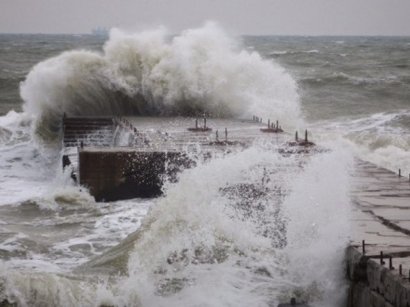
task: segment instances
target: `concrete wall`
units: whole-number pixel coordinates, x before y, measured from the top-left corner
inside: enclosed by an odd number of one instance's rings
[[[351,246],[346,250],[347,272],[347,276],[350,282],[348,302],[348,307],[410,307],[410,284],[408,276],[400,276],[397,270],[390,270],[388,267],[388,259],[385,259],[387,265],[380,265],[380,259],[376,259],[364,256],[355,248]]]
[[[177,171],[182,167],[189,166],[189,161],[183,154],[176,152],[142,152],[116,149],[115,151],[105,150],[91,150],[83,149],[79,151],[79,181],[81,185],[86,186],[97,201],[109,201],[134,198],[139,197],[152,197],[160,195],[163,182],[164,176],[168,176],[170,180],[174,179]]]

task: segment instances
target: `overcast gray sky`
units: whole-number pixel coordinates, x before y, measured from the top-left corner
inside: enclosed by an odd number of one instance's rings
[[[200,26],[207,20],[215,20],[230,31],[239,34],[325,35],[410,35],[410,0],[0,0],[0,33],[87,33],[97,26],[111,27],[115,26],[131,30],[141,29],[158,25],[166,25],[173,33],[183,29]]]

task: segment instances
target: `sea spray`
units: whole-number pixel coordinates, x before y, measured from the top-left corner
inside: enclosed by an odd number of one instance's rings
[[[322,306],[342,306],[346,295],[343,265],[345,247],[347,247],[350,233],[350,176],[353,164],[352,153],[348,150],[343,148],[343,142],[335,142],[326,144],[333,152],[316,155],[302,173],[292,182],[292,191],[289,196],[284,202],[283,206],[288,219],[287,230],[288,244],[285,249],[288,260],[288,273],[292,281],[298,286],[293,289],[293,296],[300,295],[302,300],[318,299]]]
[[[241,153],[213,160],[183,173],[178,182],[168,186],[166,194],[152,209],[145,219],[128,264],[128,277],[119,280],[117,285],[104,288],[104,298],[111,297],[111,303],[122,301],[125,306],[137,301],[143,306],[197,306],[275,306],[281,299],[289,300],[291,296],[323,306],[339,306],[345,293],[339,289],[343,284],[342,264],[343,250],[347,243],[349,227],[349,166],[351,162],[350,154],[336,146],[338,150],[320,154],[314,158],[283,157],[276,153],[256,146]],[[247,191],[242,187],[247,185],[252,185],[256,191],[263,192],[253,203],[243,204]],[[236,186],[241,197],[236,199],[225,189],[230,186]],[[262,210],[262,215],[249,214],[237,206],[251,206],[253,211]],[[280,236],[270,235],[275,226]],[[278,237],[285,242],[277,244]],[[268,221],[276,221],[272,226]],[[279,187],[283,194],[277,193]]]
[[[55,137],[63,112],[70,116],[97,115],[196,115],[206,113],[215,117],[236,117],[257,115],[280,120],[283,125],[295,125],[300,119],[299,100],[296,83],[284,69],[273,61],[264,60],[258,53],[242,50],[237,42],[230,37],[214,23],[207,23],[204,27],[185,31],[174,37],[169,37],[163,28],[134,34],[128,34],[117,29],[111,31],[109,40],[105,43],[102,53],[80,50],[66,52],[37,64],[30,72],[21,86],[21,96],[25,102],[24,111],[34,117],[37,132],[46,139]]]

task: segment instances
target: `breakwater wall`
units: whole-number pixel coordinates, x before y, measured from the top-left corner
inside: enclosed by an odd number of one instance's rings
[[[353,180],[352,199],[353,206],[352,211],[352,244],[346,249],[346,274],[349,285],[347,307],[410,307],[410,180],[399,172],[396,173],[365,161],[357,160],[352,176]]]
[[[347,276],[350,284],[348,295],[348,307],[391,307],[395,306],[406,307],[410,306],[410,284],[408,274],[404,275],[403,271],[394,266],[391,255],[375,256],[366,256],[355,247],[349,246],[346,252]]]
[[[88,189],[97,201],[110,201],[140,197],[155,197],[160,195],[163,182],[176,180],[176,175],[181,169],[192,167],[195,163],[193,157],[209,158],[216,153],[228,153],[245,148],[258,138],[267,138],[274,142],[283,143],[285,136],[279,122],[263,124],[260,118],[249,120],[221,119],[175,118],[156,118],[132,117],[122,118],[87,117],[69,118],[64,116],[62,123],[63,133],[63,145],[64,151],[62,159],[63,168],[70,167],[72,178]],[[307,142],[302,140],[296,142],[297,146],[305,149]]]
[[[89,188],[91,194],[95,197],[96,201],[108,201],[135,198],[136,197],[154,197],[160,195],[164,177],[172,180],[181,167],[190,167],[192,162],[181,152],[139,151],[123,149],[107,150],[102,151],[99,149],[79,149],[79,183]]]

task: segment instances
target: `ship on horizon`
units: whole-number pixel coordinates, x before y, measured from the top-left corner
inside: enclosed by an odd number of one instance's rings
[[[99,36],[107,36],[107,38],[109,34],[109,30],[108,28],[99,26],[100,27],[93,28],[91,32],[92,35]]]

